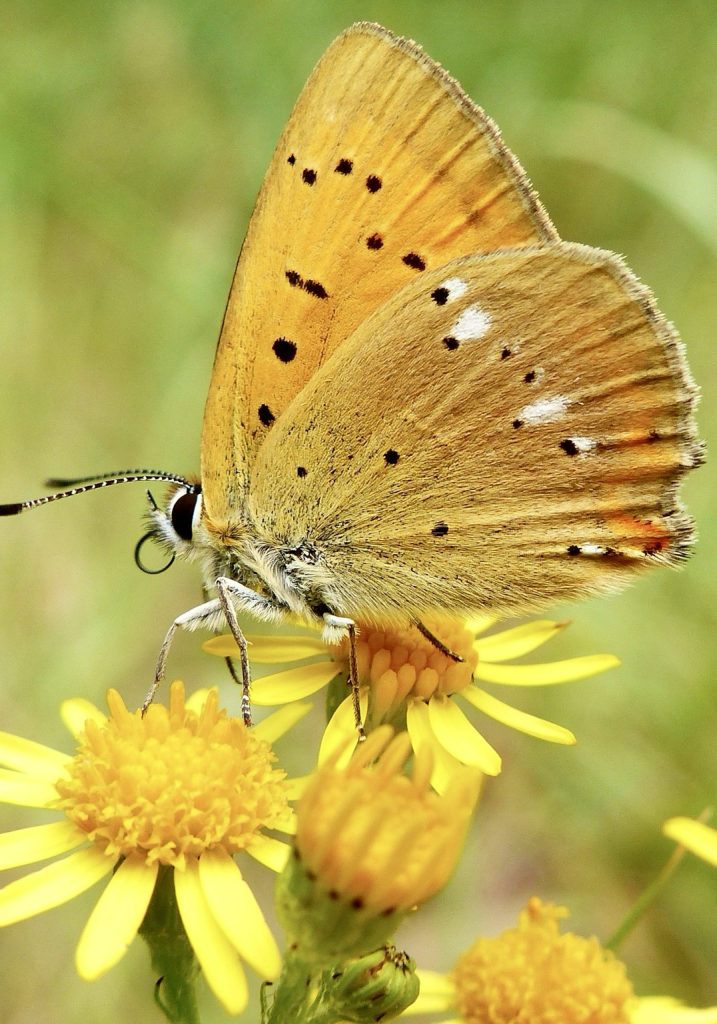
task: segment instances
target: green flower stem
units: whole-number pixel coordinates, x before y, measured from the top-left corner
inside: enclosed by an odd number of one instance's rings
[[[152,898],[139,932],[149,947],[152,967],[159,979],[155,989],[155,1002],[171,1024],[200,1024],[195,989],[195,983],[199,970],[191,945],[185,931],[176,901],[172,868],[161,865]]]
[[[681,861],[686,851],[684,846],[678,845],[652,883],[643,891],[619,926],[604,945],[606,949],[616,952],[627,937],[634,929],[645,912],[662,891]],[[711,809],[706,809],[700,816],[698,820],[705,821],[711,817]]]
[[[262,1024],[302,1024],[316,1024],[320,1018],[314,1015],[315,1009],[320,1011],[320,1007],[313,1006],[317,996],[316,987],[313,983],[312,967],[293,950],[289,949],[284,956],[282,973],[274,988],[273,1000],[262,1020]]]

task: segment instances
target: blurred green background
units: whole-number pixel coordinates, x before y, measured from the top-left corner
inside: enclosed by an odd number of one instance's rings
[[[60,3],[4,0],[0,16],[0,501],[36,497],[43,478],[146,466],[196,473],[202,409],[226,294],[252,204],[281,128],[314,62],[335,35],[354,20],[373,19],[420,42],[496,120],[531,177],[563,237],[622,252],[681,331],[703,396],[699,420],[708,443],[717,429],[715,323],[717,315],[717,6],[712,2],[449,0],[283,2],[168,0],[64,0]],[[575,624],[532,661],[609,650],[622,658],[622,668],[591,680],[515,696],[516,705],[570,727],[580,739],[577,749],[554,747],[486,723],[485,733],[504,755],[505,773],[489,786],[460,871],[444,894],[401,929],[398,939],[425,967],[445,970],[473,936],[508,927],[532,892],[570,905],[573,929],[606,938],[671,851],[659,828],[671,814],[696,814],[715,800],[717,720],[717,547],[715,471],[710,461],[688,481],[684,494],[699,523],[700,543],[684,572],[657,571],[621,596],[551,611]],[[161,638],[172,618],[198,600],[196,567],[177,565],[163,577],[143,577],[132,564],[132,547],[142,531],[143,488],[117,488],[0,523],[0,727],[70,751],[57,711],[60,700],[78,694],[100,702],[111,684],[136,704],[148,685]],[[156,1020],[146,951],[136,942],[124,962],[92,986],[78,980],[72,967],[72,950],[98,889],[64,907],[0,933],[0,1022]],[[717,1002],[717,872],[690,856],[622,951],[639,994],[670,993],[698,1005]],[[192,685],[218,682],[237,707],[220,662],[200,653],[197,634],[178,639],[169,670]],[[322,724],[320,705],[312,718],[279,744],[290,771],[303,772]],[[11,828],[42,821],[44,815],[1,807],[0,825]],[[250,873],[266,907],[272,902],[268,872]],[[202,998],[207,1023],[229,1019],[206,992]]]

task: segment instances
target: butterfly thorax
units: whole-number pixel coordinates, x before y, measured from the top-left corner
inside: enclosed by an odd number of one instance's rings
[[[207,512],[199,489],[186,493],[173,489],[169,496],[166,507],[150,509],[153,538],[175,556],[201,564],[205,591],[210,598],[216,596],[218,578],[231,579],[247,590],[247,601],[239,602],[265,621],[301,620],[312,625],[322,624],[324,613],[336,611],[325,601],[324,590],[332,581],[324,565],[321,551],[307,539],[284,541],[260,536],[254,524],[244,515],[229,520],[212,518]]]

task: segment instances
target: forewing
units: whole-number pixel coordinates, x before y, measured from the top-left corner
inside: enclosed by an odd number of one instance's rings
[[[202,442],[202,477],[205,502],[210,518],[231,521],[241,506],[255,452],[276,419],[338,345],[373,311],[407,283],[458,256],[556,239],[555,232],[516,160],[504,146],[494,125],[441,68],[414,45],[373,24],[357,24],[337,38],[320,61],[303,90],[280,141],[261,190],[235,274],[218,347],[205,414]]]
[[[363,620],[429,610],[514,612],[621,586],[644,566],[680,559],[691,540],[691,522],[678,503],[677,488],[686,471],[700,460],[692,418],[694,393],[675,333],[657,311],[648,292],[615,255],[581,246],[559,243],[546,247],[465,258],[426,275],[390,300],[353,334],[311,381],[273,428],[260,453],[249,506],[260,536],[272,545],[311,552],[317,564],[301,571],[330,607]]]

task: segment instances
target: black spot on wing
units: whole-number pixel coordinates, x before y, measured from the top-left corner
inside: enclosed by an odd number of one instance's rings
[[[443,343],[446,348],[451,351],[455,350],[459,347],[459,343],[457,339],[453,337],[449,336],[443,338]]]
[[[346,158],[342,158],[334,169],[336,173],[339,173],[343,175],[347,175],[351,173],[353,168],[353,161]]]
[[[369,175],[366,180],[366,187],[370,193],[375,193],[381,189],[382,185],[382,181],[378,176],[374,175]]]
[[[302,478],[306,477],[307,473],[307,472],[306,468],[302,466],[298,466],[297,469],[297,477]]]
[[[581,551],[580,547],[577,545],[570,545],[567,549],[567,553],[571,556],[575,556],[580,555]]]
[[[431,530],[431,534],[435,537],[440,537],[444,536],[449,532],[449,528],[447,524],[443,521],[439,521],[433,526]]]
[[[421,271],[425,270],[426,266],[425,260],[418,254],[414,252],[409,252],[401,258],[403,263],[409,267],[416,270]]]
[[[309,279],[305,280],[296,270],[291,269],[285,271],[286,278],[290,286],[302,289],[315,297],[323,299],[328,298],[328,294],[325,288],[320,282]]]
[[[536,371],[532,370],[525,374],[524,379],[525,383],[531,383],[535,381],[536,377]]]
[[[438,287],[431,293],[431,297],[437,305],[442,306],[447,302],[449,295],[448,289],[444,287]]]
[[[279,337],[273,342],[272,349],[279,360],[285,363],[291,362],[296,357],[297,347],[295,343],[283,337]]]
[[[260,421],[264,426],[268,427],[275,421],[275,417],[267,404],[261,404],[258,410],[258,414]]]
[[[294,154],[292,152],[287,159],[287,163],[293,166],[296,162],[296,158]]]
[[[304,168],[302,172],[302,179],[307,185],[312,186],[316,182],[317,178],[317,173],[315,169],[309,168]]]
[[[509,357],[512,353],[511,354],[511,349],[507,347],[504,347],[501,353],[501,360],[503,360]]]
[[[387,465],[396,465],[399,460],[399,453],[392,449],[388,449],[384,454],[384,459]]]
[[[366,243],[367,247],[371,250],[378,250],[382,248],[384,243],[382,238],[379,233],[374,233],[373,235],[367,238]]]
[[[512,424],[514,429],[518,429],[519,428],[523,425],[523,421],[519,419],[515,419]]]
[[[308,293],[316,297],[323,299],[327,299],[328,294],[322,284],[313,280],[306,280],[304,284],[304,290]]]
[[[574,456],[578,454],[579,450],[577,446],[572,439],[568,438],[563,440],[559,443],[559,447],[569,456]]]

